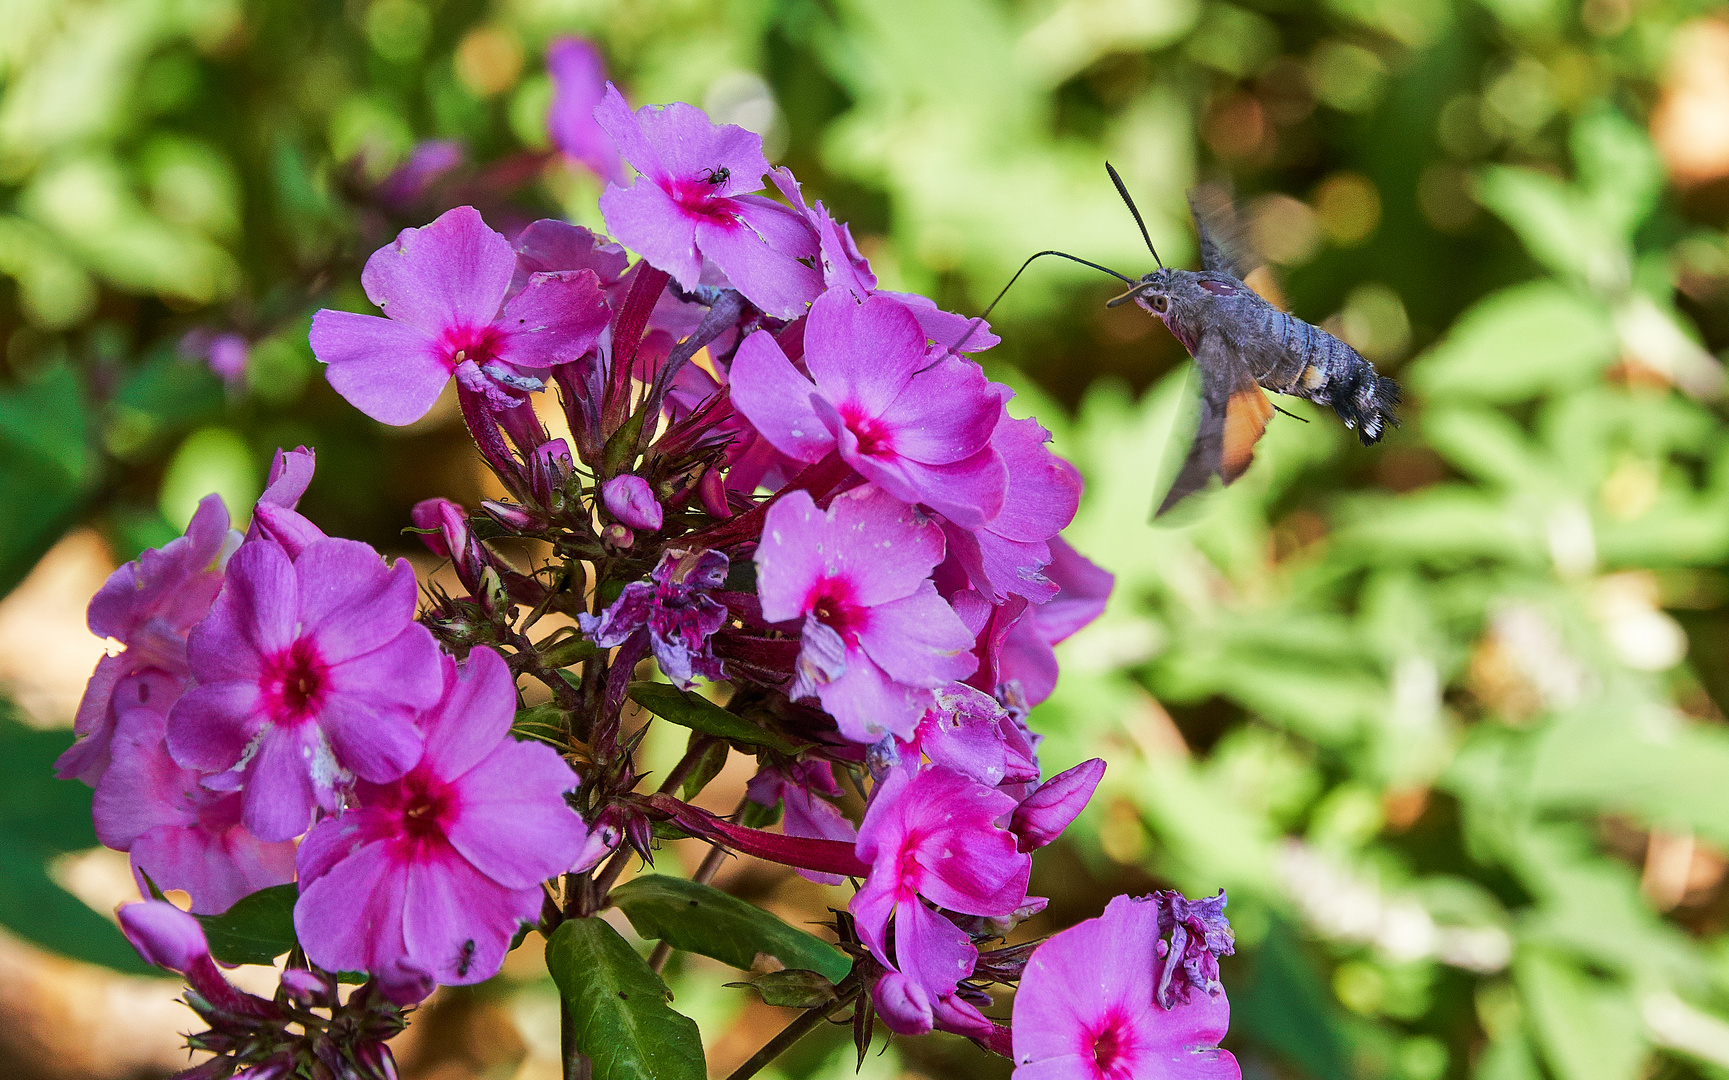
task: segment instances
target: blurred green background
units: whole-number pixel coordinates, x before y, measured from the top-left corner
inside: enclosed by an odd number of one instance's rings
[[[478,499],[483,477],[449,408],[404,431],[376,427],[328,390],[305,344],[312,309],[362,305],[358,264],[396,230],[471,201],[497,226],[558,213],[597,226],[596,182],[546,150],[544,46],[561,33],[594,39],[633,103],[687,100],[764,133],[769,153],[850,224],[884,281],[974,313],[1029,252],[1055,246],[1138,275],[1150,263],[1101,166],[1112,159],[1136,194],[1167,263],[1193,264],[1183,191],[1199,178],[1229,178],[1287,306],[1343,336],[1406,386],[1405,425],[1372,450],[1301,402],[1273,423],[1251,473],[1173,526],[1146,523],[1183,392],[1182,349],[1141,311],[1103,308],[1114,283],[1051,260],[1029,272],[994,317],[1005,342],[987,358],[1090,481],[1071,539],[1119,578],[1106,618],[1064,647],[1060,691],[1034,717],[1051,771],[1101,753],[1112,767],[1090,811],[1034,873],[1048,931],[1092,915],[1118,890],[1228,888],[1241,951],[1227,968],[1236,1048],[1248,1077],[1539,1080],[1729,1077],[1729,452],[1720,354],[1729,343],[1729,25],[1718,4],[1644,0],[407,0],[0,0],[0,595],[0,686],[10,698],[0,761],[1,1058],[11,1076],[148,1076],[164,1059],[94,1051],[125,993],[165,1000],[173,988],[117,981],[42,950],[138,971],[99,909],[87,791],[44,779],[96,648],[81,630],[82,604],[110,567],[177,534],[204,491],[249,506],[276,445],[315,444],[321,469],[304,508],[328,530],[404,551],[409,506],[432,493]],[[405,1062],[416,1077],[546,1076],[546,986],[519,964],[492,988],[439,998]],[[710,1040],[711,1067],[735,1065],[774,1029],[701,966],[686,966],[673,985]],[[1007,1075],[963,1043],[898,1041],[866,1074]],[[379,186],[424,139],[459,141],[466,163],[420,193]],[[784,1076],[849,1076],[838,1034],[789,1058]],[[185,334],[242,335],[246,367],[219,378]],[[782,879],[739,877],[734,886],[768,905],[821,907]],[[159,1043],[185,1013],[139,1015]]]

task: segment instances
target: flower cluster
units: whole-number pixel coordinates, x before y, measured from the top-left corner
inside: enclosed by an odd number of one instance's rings
[[[208,499],[185,537],[121,570],[91,605],[91,628],[125,646],[96,670],[62,772],[94,784],[103,841],[130,852],[142,885],[187,891],[195,913],[218,912],[261,887],[297,881],[293,928],[309,972],[363,971],[394,1002],[496,973],[522,924],[549,932],[599,911],[635,851],[649,858],[657,828],[780,862],[827,883],[860,882],[836,928],[857,963],[839,993],[901,1035],[954,1030],[1015,1058],[1026,1075],[1080,1075],[1040,1061],[1083,1052],[1100,1076],[1142,1075],[1135,1056],[1198,1049],[1208,1077],[1227,1070],[1217,957],[1231,950],[1222,897],[1191,903],[1174,894],[1114,902],[1104,917],[1030,950],[996,944],[1046,903],[1028,892],[1032,857],[1081,813],[1105,772],[1097,758],[1047,778],[1027,716],[1056,684],[1055,645],[1101,613],[1113,581],[1059,537],[1076,512],[1082,481],[970,355],[997,342],[993,333],[918,296],[882,290],[846,227],[765,159],[760,138],[684,104],[631,110],[585,44],[553,46],[555,144],[609,182],[599,204],[613,238],[550,219],[504,234],[462,205],[374,252],[359,279],[379,314],[320,310],[310,340],[332,386],[361,412],[390,425],[418,421],[453,378],[466,427],[508,495],[470,510],[438,498],[415,507],[413,522],[431,552],[449,560],[460,591],[431,588],[421,610],[410,565],[322,532],[296,508],[314,472],[311,451],[280,454],[245,538],[229,532],[221,502]],[[779,833],[708,814],[673,795],[713,776],[730,750],[756,755],[748,820],[784,819]],[[635,701],[694,730],[686,758],[656,793],[641,791]],[[1023,980],[1012,1027],[989,1017],[989,985]],[[1073,956],[1103,934],[1114,965],[1102,986]],[[671,686],[645,692],[649,661],[680,691],[725,687],[691,713]],[[206,1003],[217,993],[207,962],[174,956]],[[544,561],[519,567],[494,541],[533,540]],[[244,1001],[221,1009],[271,1025],[283,1007]],[[1026,1006],[1080,992],[1088,1009]],[[862,813],[842,810],[847,789],[863,796]]]

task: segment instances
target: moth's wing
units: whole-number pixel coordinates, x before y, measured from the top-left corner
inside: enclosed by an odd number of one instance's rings
[[[1244,281],[1263,263],[1249,241],[1229,188],[1219,182],[1209,182],[1191,189],[1187,196],[1197,229],[1203,270],[1228,274]]]
[[[1254,448],[1274,410],[1243,358],[1233,351],[1220,333],[1205,334],[1196,354],[1196,367],[1201,377],[1200,416],[1193,443],[1167,495],[1155,513],[1155,517],[1164,515],[1189,495],[1204,488],[1215,474],[1226,486],[1238,479],[1252,463]]]

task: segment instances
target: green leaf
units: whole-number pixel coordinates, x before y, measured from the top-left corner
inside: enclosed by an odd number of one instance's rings
[[[700,883],[662,875],[643,875],[613,890],[611,900],[623,910],[640,936],[662,940],[680,950],[700,953],[746,971],[753,969],[760,956],[772,957],[785,967],[813,970],[838,983],[851,969],[851,960],[833,946],[747,902]]]
[[[65,732],[35,731],[11,719],[11,705],[0,699],[0,840],[0,924],[26,940],[71,957],[140,975],[154,970],[140,960],[115,926],[52,881],[46,867],[55,856],[92,847],[96,842],[90,815],[92,791],[82,784],[53,777],[53,762],[69,741]]]
[[[704,1080],[706,1074],[700,1033],[694,1022],[671,1008],[665,983],[611,926],[599,917],[565,920],[554,932],[546,947],[547,966],[559,990],[576,1047],[592,1061],[594,1080]]]
[[[730,754],[730,748],[726,742],[717,740],[710,743],[698,759],[696,764],[681,786],[684,799],[688,801],[703,790],[723,769]],[[687,753],[693,743],[704,737],[702,733],[693,731],[687,745]]]
[[[197,917],[204,928],[213,956],[220,961],[232,964],[268,964],[297,945],[292,913],[297,897],[297,887],[293,882],[263,889],[242,898],[224,913]]]
[[[1411,366],[1410,380],[1423,395],[1435,398],[1456,397],[1505,403],[1525,400],[1545,391],[1571,388],[1592,382],[1618,353],[1618,339],[1601,305],[1555,282],[1543,281],[1503,289],[1472,306],[1457,321],[1442,342]]]
[[[817,972],[801,969],[787,969],[766,974],[754,980],[724,984],[730,987],[744,987],[756,990],[766,1004],[788,1008],[812,1008],[821,1006],[835,1000],[835,985],[827,978]]]
[[[9,592],[78,518],[95,484],[97,468],[89,441],[89,423],[78,378],[65,366],[55,366],[25,385],[0,392],[0,514],[8,527],[0,533],[0,597]]]
[[[1625,988],[1594,978],[1560,957],[1535,950],[1524,953],[1515,964],[1515,978],[1528,1008],[1543,1054],[1558,1080],[1632,1080],[1640,1074],[1640,1065],[1645,1055],[1639,1013],[1631,994]]]
[[[628,697],[656,715],[681,726],[736,742],[767,747],[789,754],[798,752],[795,745],[777,734],[766,730],[696,694],[683,691],[666,683],[631,683]]]

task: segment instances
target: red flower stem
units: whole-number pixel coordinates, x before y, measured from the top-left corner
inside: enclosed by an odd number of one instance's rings
[[[852,843],[821,839],[785,836],[736,824],[663,794],[656,794],[647,800],[652,808],[663,813],[682,829],[702,838],[763,859],[799,868],[851,877],[867,877],[872,868],[857,857]]]
[[[649,316],[670,279],[670,275],[640,261],[630,288],[612,323],[611,344],[611,365],[602,407],[602,434],[607,440],[621,426],[629,412],[629,388],[632,369]]]

